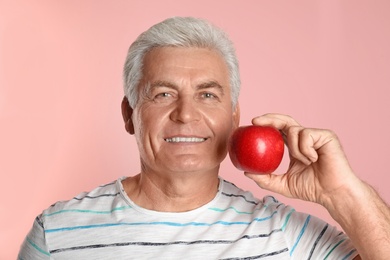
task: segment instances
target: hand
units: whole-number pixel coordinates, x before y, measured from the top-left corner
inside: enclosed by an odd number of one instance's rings
[[[300,125],[292,118],[288,116],[279,114],[267,114],[262,116],[254,118],[251,122],[255,125],[270,125],[275,127],[281,131],[284,137],[290,156],[290,162],[289,167],[286,173],[281,175],[272,174],[266,175],[258,175],[249,173],[245,173],[248,177],[252,179],[262,188],[290,197],[318,203],[326,206],[334,195],[341,194],[346,189],[351,189],[359,180],[355,175],[352,170],[343,151],[340,143],[337,137],[332,131],[320,129],[305,128]]]

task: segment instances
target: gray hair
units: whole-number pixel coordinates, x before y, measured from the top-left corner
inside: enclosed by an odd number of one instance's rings
[[[153,26],[143,33],[133,42],[129,48],[125,63],[123,72],[124,88],[124,92],[128,100],[131,107],[135,108],[139,98],[138,87],[140,81],[142,77],[142,73],[144,56],[153,48],[158,47],[190,47],[207,48],[218,51],[225,61],[229,71],[230,77],[230,84],[233,108],[237,104],[240,88],[240,78],[238,65],[238,61],[233,44],[224,31],[204,20],[191,17],[173,17],[165,20]]]

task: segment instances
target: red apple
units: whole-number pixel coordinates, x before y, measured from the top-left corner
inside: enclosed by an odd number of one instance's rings
[[[253,173],[262,174],[269,174],[276,170],[282,160],[284,152],[284,141],[282,135],[276,128],[269,126],[257,126],[251,125],[249,126],[242,126],[237,128],[232,135],[229,142],[229,156],[234,166],[240,170]]]

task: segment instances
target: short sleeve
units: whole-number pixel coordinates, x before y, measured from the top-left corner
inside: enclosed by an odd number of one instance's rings
[[[358,254],[352,243],[345,233],[341,232],[334,227],[314,216],[298,212],[289,207],[282,206],[281,222],[282,229],[289,247],[289,252],[292,259],[353,259]]]
[[[50,254],[47,247],[45,236],[44,227],[39,215],[35,220],[32,228],[26,237],[23,243],[19,252],[18,259],[19,260],[35,259],[39,260],[44,259],[50,259]]]

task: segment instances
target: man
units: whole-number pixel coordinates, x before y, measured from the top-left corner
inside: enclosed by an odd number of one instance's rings
[[[271,125],[279,129],[285,136],[290,155],[290,167],[284,175],[261,175],[245,174],[261,187],[287,196],[319,203],[325,207],[347,233],[341,233],[315,217],[300,213],[270,197],[260,200],[219,177],[219,166],[226,156],[228,138],[239,123],[238,95],[240,83],[237,61],[232,44],[223,32],[203,20],[177,17],[165,20],[141,34],[130,47],[124,68],[125,97],[122,103],[122,111],[126,130],[136,138],[140,154],[141,166],[140,173],[97,188],[91,192],[82,194],[69,201],[57,203],[38,216],[20,251],[19,259],[133,259],[151,258],[172,259],[176,258],[205,259],[387,259],[390,255],[390,210],[372,188],[357,178],[348,163],[336,135],[328,130],[304,128],[289,116],[269,114],[252,119],[254,125]]]

